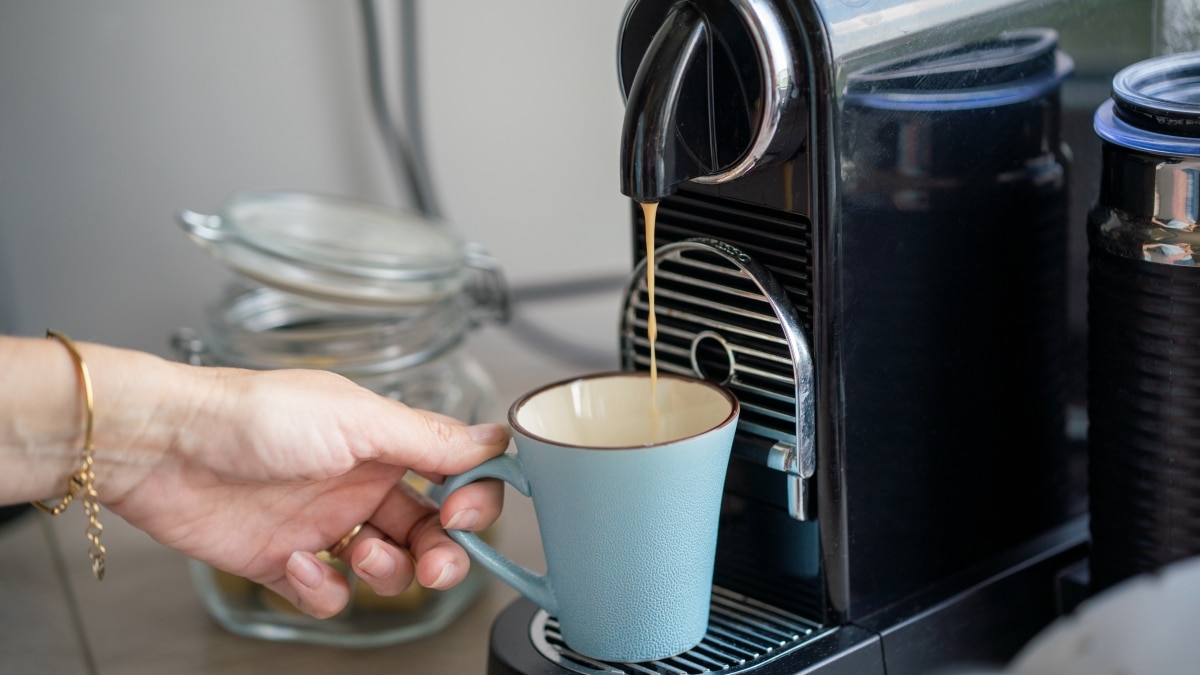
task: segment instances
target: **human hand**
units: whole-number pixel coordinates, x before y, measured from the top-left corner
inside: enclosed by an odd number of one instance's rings
[[[125,458],[119,467],[97,469],[108,477],[100,495],[107,507],[161,543],[212,566],[262,584],[314,617],[331,617],[346,607],[351,593],[345,577],[314,554],[333,547],[360,522],[365,525],[337,555],[377,594],[398,595],[415,579],[425,587],[447,589],[464,579],[470,565],[468,555],[442,530],[441,521],[460,529],[483,530],[497,519],[502,503],[502,485],[492,480],[475,483],[453,493],[441,509],[401,480],[409,469],[436,482],[504,452],[509,440],[506,428],[495,424],[469,426],[445,417],[413,409],[374,394],[337,375],[321,371],[250,371],[165,364],[171,372],[162,376],[188,381],[187,393],[177,400],[164,400],[142,415],[143,437],[170,437],[165,453],[148,455],[97,450],[97,457]],[[139,392],[124,391],[123,395],[144,398]],[[175,383],[165,391],[179,392]]]

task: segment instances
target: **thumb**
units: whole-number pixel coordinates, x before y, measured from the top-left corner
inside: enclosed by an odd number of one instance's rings
[[[450,475],[460,473],[504,452],[507,448],[510,436],[506,425],[486,423],[470,426],[444,415],[407,407],[397,402],[389,400],[393,407],[392,414],[375,444],[373,460],[405,467],[424,474]]]

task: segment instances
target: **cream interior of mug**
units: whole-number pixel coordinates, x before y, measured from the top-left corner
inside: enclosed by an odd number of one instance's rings
[[[650,378],[644,375],[615,374],[607,376],[580,379],[554,386],[534,394],[518,407],[514,422],[532,435],[560,444],[607,448],[636,447],[668,442],[696,435],[718,426],[730,417],[734,404],[721,390],[697,380],[659,376],[657,391],[657,426],[652,404]]]

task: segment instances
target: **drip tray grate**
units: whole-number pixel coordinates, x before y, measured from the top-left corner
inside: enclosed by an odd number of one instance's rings
[[[569,671],[586,675],[628,674],[633,675],[690,675],[703,673],[724,674],[739,673],[756,666],[820,634],[821,626],[799,616],[719,587],[714,586],[707,634],[698,646],[682,654],[662,660],[636,663],[614,663],[595,660],[572,651],[562,640],[557,620],[540,609],[531,620],[530,633],[533,644],[544,657]]]

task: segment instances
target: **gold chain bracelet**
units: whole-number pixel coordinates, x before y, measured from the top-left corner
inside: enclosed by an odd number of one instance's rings
[[[84,442],[79,469],[68,477],[67,492],[55,505],[49,506],[39,501],[32,502],[39,509],[54,516],[63,513],[75,497],[79,494],[88,522],[86,533],[90,543],[89,556],[91,560],[93,575],[98,580],[103,579],[105,568],[105,548],[99,541],[104,528],[98,521],[99,509],[98,496],[95,488],[93,428],[94,409],[93,390],[88,368],[79,350],[69,336],[49,329],[46,335],[47,339],[56,339],[68,349],[76,365],[82,387],[86,413]]]

